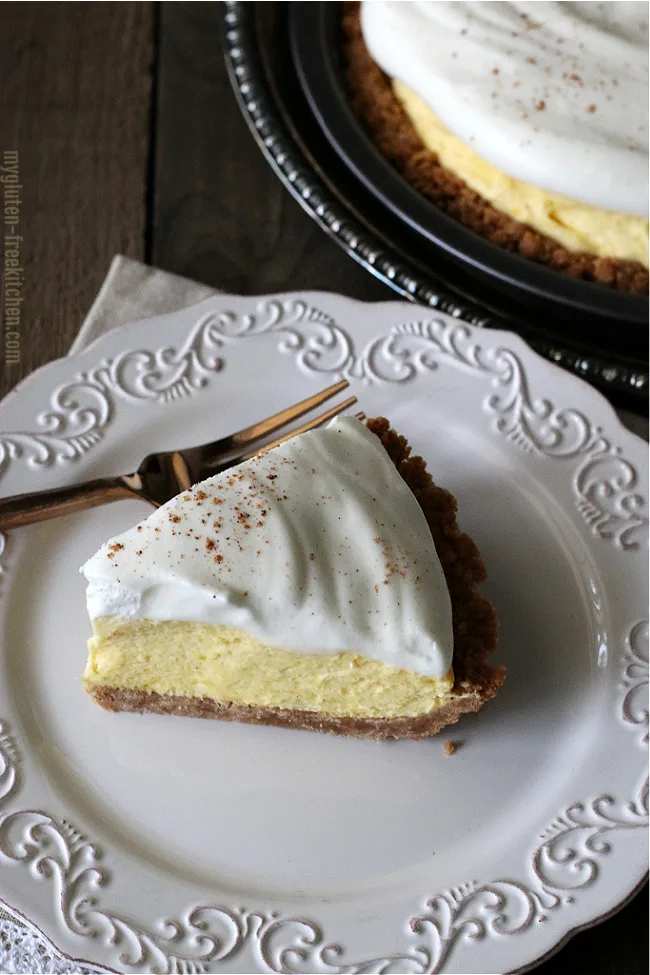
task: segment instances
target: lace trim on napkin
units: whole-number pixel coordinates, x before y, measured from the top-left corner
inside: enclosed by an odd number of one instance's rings
[[[41,932],[16,921],[5,911],[0,908],[0,974],[5,975],[102,975],[113,970],[77,961],[61,953]]]

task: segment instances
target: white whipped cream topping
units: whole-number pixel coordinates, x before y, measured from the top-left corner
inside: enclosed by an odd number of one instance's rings
[[[648,5],[644,2],[488,2],[438,2],[434,0],[365,0],[362,5],[362,29],[371,56],[387,74],[402,81],[422,97],[450,131],[471,146],[480,156],[514,178],[601,208],[646,216],[648,211]]]
[[[90,618],[113,616],[201,622],[242,628],[268,643],[303,653],[356,652],[390,665],[434,677],[444,677],[452,663],[453,639],[450,597],[431,534],[419,504],[395,468],[377,437],[355,418],[343,417],[320,429],[300,435],[277,448],[207,480],[159,508],[144,521],[105,544],[81,569],[88,581],[87,601]]]

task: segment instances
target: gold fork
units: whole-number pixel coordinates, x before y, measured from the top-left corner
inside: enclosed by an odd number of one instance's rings
[[[301,433],[321,425],[355,403],[356,397],[352,396],[269,443],[264,443],[265,439],[335,396],[350,384],[343,380],[268,418],[211,443],[187,449],[153,453],[144,458],[136,472],[112,478],[102,478],[75,485],[50,490],[17,495],[0,500],[0,531],[15,528],[119,500],[136,497],[145,500],[158,507],[192,485],[269,449]]]

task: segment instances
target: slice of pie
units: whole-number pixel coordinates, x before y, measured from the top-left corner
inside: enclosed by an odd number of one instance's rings
[[[433,734],[494,697],[505,677],[504,667],[492,667],[486,660],[497,644],[495,610],[476,586],[486,576],[481,556],[471,539],[457,528],[454,496],[434,484],[423,462],[383,418],[366,422],[345,416],[211,478],[171,500],[138,525],[106,543],[81,569],[88,580],[87,601],[93,628],[84,680],[87,691],[105,709],[176,714],[277,725],[373,738],[421,738]]]

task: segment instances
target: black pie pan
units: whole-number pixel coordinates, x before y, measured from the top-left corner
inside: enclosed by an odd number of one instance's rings
[[[403,297],[442,310],[477,325],[510,329],[522,335],[541,354],[589,380],[618,404],[645,411],[648,393],[648,351],[647,300],[569,278],[504,251],[453,221],[408,185],[375,148],[348,105],[343,73],[340,31],[341,5],[337,2],[254,3],[232,0],[223,5],[226,64],[241,110],[270,164],[303,208],[356,260]]]

